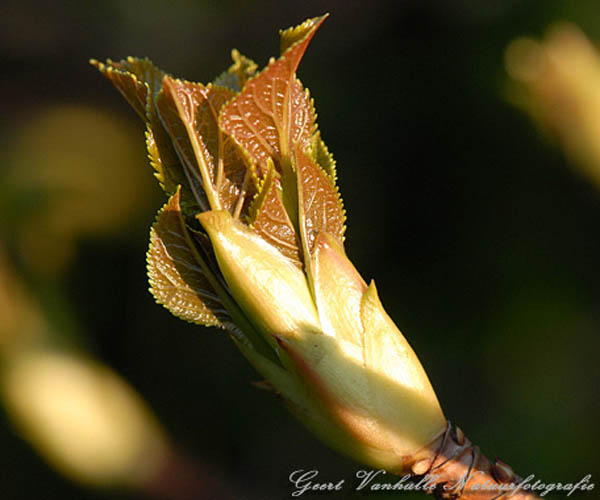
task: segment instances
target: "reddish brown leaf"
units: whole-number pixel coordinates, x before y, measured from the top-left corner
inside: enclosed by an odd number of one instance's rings
[[[272,162],[270,162],[268,171],[262,183],[261,188],[251,205],[249,222],[256,232],[266,241],[273,245],[285,256],[291,259],[299,267],[303,267],[300,257],[299,244],[295,229],[285,209],[280,196],[280,184]]]
[[[242,92],[222,109],[220,121],[222,129],[233,137],[260,166],[262,174],[266,173],[268,159],[272,158],[278,166],[291,156],[293,142],[298,142],[303,149],[309,146],[314,132],[314,111],[309,97],[295,77],[295,73],[308,44],[325,17],[310,19],[302,24],[301,37],[293,37],[293,43],[278,60],[272,60],[267,67],[256,77],[248,81]]]
[[[305,252],[312,253],[316,237],[321,232],[329,233],[342,243],[345,230],[345,213],[339,193],[332,180],[314,160],[300,149],[300,145],[295,144],[295,161],[298,183],[299,222]]]
[[[254,193],[254,186],[250,181],[249,162],[243,152],[231,138],[222,133],[218,126],[218,114],[221,108],[233,95],[233,91],[226,88],[181,81],[166,77],[163,84],[163,90],[157,99],[157,106],[160,117],[173,142],[190,183],[195,186],[194,191],[201,207],[205,210],[212,209],[226,209],[235,216],[247,213],[250,198]]]

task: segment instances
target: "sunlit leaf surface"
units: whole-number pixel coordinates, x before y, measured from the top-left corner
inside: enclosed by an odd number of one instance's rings
[[[117,62],[92,62],[119,90],[145,122],[148,153],[156,176],[171,200],[161,212],[153,229],[148,262],[153,295],[176,315],[203,324],[217,324],[224,311],[218,303],[217,295],[203,274],[189,245],[192,234],[205,260],[220,276],[211,244],[195,222],[197,213],[213,210],[224,210],[244,223],[297,267],[311,273],[311,257],[317,236],[325,232],[343,246],[345,214],[337,188],[335,163],[317,130],[316,115],[311,97],[296,76],[296,71],[309,43],[326,16],[321,16],[281,32],[281,57],[274,59],[259,74],[256,64],[236,50],[232,52],[233,64],[213,82],[206,85],[173,78],[155,67],[149,60],[130,58]]]
[[[317,235],[322,232],[330,233],[342,244],[345,230],[345,215],[337,188],[333,185],[333,181],[296,143],[295,148],[295,154],[299,191],[299,215],[300,229],[308,252],[312,252]]]
[[[195,323],[208,326],[221,326],[221,322],[228,320],[228,315],[215,292],[190,248],[185,226],[179,204],[179,192],[175,193],[161,210],[151,230],[150,245],[147,255],[147,268],[151,292],[157,301],[177,317]]]
[[[253,227],[262,238],[273,245],[284,255],[301,267],[301,262],[298,236],[281,200],[280,193],[280,184],[273,165],[271,162],[270,167],[259,192],[251,207],[251,216],[250,221]]]
[[[306,49],[315,32],[323,21],[323,17],[310,20],[310,29],[304,29],[302,37],[295,41],[278,60],[272,60],[267,67],[257,76],[249,81],[240,94],[224,107],[221,114],[221,127],[237,141],[261,167],[262,171],[266,172],[267,163],[270,157],[279,168],[284,161],[288,161],[294,142],[298,142],[302,148],[309,146],[315,129],[315,117],[313,108],[309,97],[295,77],[295,72]]]

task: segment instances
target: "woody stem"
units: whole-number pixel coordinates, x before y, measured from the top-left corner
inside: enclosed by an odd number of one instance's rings
[[[426,477],[431,488],[426,489],[438,499],[471,500],[501,500],[509,498],[513,500],[531,500],[541,498],[527,489],[532,486],[514,473],[511,467],[497,459],[493,463],[480,452],[479,447],[473,445],[465,436],[461,429],[448,422],[446,430],[441,434],[417,457],[412,457],[410,468],[413,475]]]

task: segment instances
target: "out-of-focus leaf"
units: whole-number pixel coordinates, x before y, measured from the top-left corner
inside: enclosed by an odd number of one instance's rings
[[[198,261],[198,255],[191,251],[189,237],[180,208],[179,189],[160,211],[150,233],[150,245],[147,255],[147,269],[150,285],[150,290],[155,299],[177,317],[201,325],[222,327],[224,322],[230,321],[228,314]]]
[[[0,318],[0,359],[4,360],[9,356],[33,345],[39,344],[44,341],[48,333],[48,328],[40,308],[28,294],[25,286],[0,245]]]
[[[279,169],[284,161],[289,159],[295,142],[300,143],[302,150],[310,146],[315,126],[315,115],[308,93],[304,91],[301,84],[295,77],[295,73],[301,59],[313,35],[325,18],[321,17],[309,20],[306,28],[302,29],[302,38],[294,38],[294,42],[278,60],[271,60],[266,69],[247,82],[241,93],[223,108],[220,119],[221,128],[229,134],[247,151],[250,156],[261,168],[262,175],[266,174],[268,158],[273,158]]]
[[[222,106],[234,95],[232,90],[221,87],[181,81],[165,77],[163,85],[163,90],[157,99],[157,107],[162,121],[169,133],[185,169],[187,177],[200,185],[197,198],[204,196],[211,209],[227,209],[233,216],[246,215],[250,200],[254,194],[254,187],[250,179],[250,161],[236,143],[218,128],[218,114]]]
[[[254,61],[241,54],[238,50],[234,49],[231,54],[232,59],[234,62],[229,68],[215,79],[213,83],[215,85],[225,87],[230,89],[237,93],[241,91],[248,79],[255,75],[258,66]]]
[[[285,209],[279,194],[280,189],[276,171],[271,160],[267,173],[263,180],[259,192],[251,204],[249,221],[254,230],[266,241],[272,244],[285,256],[291,259],[298,267],[302,267],[300,256],[299,243],[295,229]]]
[[[333,181],[314,160],[301,150],[299,145],[295,143],[295,155],[298,184],[299,226],[303,241],[304,252],[308,255],[312,252],[317,235],[322,232],[328,233],[336,238],[341,245],[343,241],[345,229],[345,213],[338,189],[334,186]]]

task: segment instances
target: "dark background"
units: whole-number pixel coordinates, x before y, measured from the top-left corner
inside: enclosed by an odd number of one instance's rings
[[[600,8],[596,1],[431,1],[361,2],[271,1],[241,2],[163,1],[47,2],[5,0],[0,8],[0,37],[2,106],[0,172],[14,167],[5,157],[17,140],[22,123],[49,106],[84,106],[108,113],[136,131],[138,162],[144,164],[143,127],[118,94],[87,62],[89,58],[148,56],[162,69],[190,80],[209,81],[229,65],[229,49],[236,47],[261,65],[278,52],[277,30],[327,11],[332,14],[315,37],[298,72],[315,99],[320,130],[338,163],[339,183],[348,214],[347,252],[366,279],[375,278],[384,306],[412,344],[427,371],[447,417],[460,425],[490,458],[499,457],[525,476],[531,473],[549,482],[577,481],[590,472],[598,482],[600,412],[598,354],[600,326],[600,190],[577,173],[558,150],[537,132],[528,118],[506,102],[503,54],[508,41],[519,35],[542,35],[551,22],[566,19],[578,23],[591,39],[600,40]],[[154,303],[146,288],[145,257],[148,230],[163,199],[158,187],[150,186],[149,200],[117,231],[78,238],[75,253],[61,273],[27,280],[53,321],[126,378],[142,394],[175,441],[194,459],[218,469],[222,480],[258,499],[288,498],[291,490],[287,477],[296,468],[318,468],[323,479],[352,481],[358,466],[327,449],[300,426],[272,395],[249,385],[258,378],[224,333],[185,324]],[[81,489],[52,472],[4,418],[0,432],[0,498],[21,500],[129,498],[128,494]],[[19,269],[26,269],[15,236],[24,204],[5,207],[1,237]],[[117,163],[107,165],[101,192],[107,200],[122,181]],[[595,498],[598,488],[581,498]],[[405,494],[393,498],[424,498]]]

